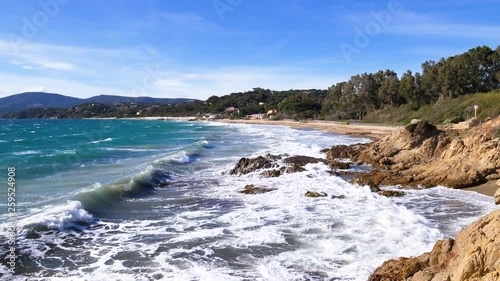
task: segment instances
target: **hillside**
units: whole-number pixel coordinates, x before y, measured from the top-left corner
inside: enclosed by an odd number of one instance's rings
[[[8,97],[0,98],[0,113],[4,113],[12,111],[43,107],[64,108],[69,108],[75,106],[79,104],[84,103],[82,99],[66,96],[58,94],[38,92],[28,92],[9,96]]]
[[[110,105],[112,104],[129,103],[155,104],[178,104],[182,103],[195,101],[195,99],[175,98],[163,98],[141,97],[131,97],[108,95],[101,95],[93,97],[84,100],[84,103],[98,103]]]
[[[115,96],[107,95],[101,95],[85,99],[76,98],[53,93],[37,92],[28,92],[0,98],[0,114],[2,114],[15,111],[38,108],[60,108],[67,109],[79,105],[89,103],[99,103],[109,105],[121,103],[163,104],[177,104],[194,101],[194,99],[166,98],[136,97]]]
[[[479,106],[477,117],[483,119],[488,117],[492,117],[500,115],[500,89],[492,92],[479,94],[472,94],[463,96],[456,98],[450,98],[444,99],[436,103],[422,106],[417,110],[412,109],[411,105],[402,105],[398,107],[390,107],[383,109],[369,112],[363,121],[371,123],[402,124],[407,124],[413,119],[424,119],[436,124],[462,121],[474,116],[474,104]]]
[[[415,118],[428,120],[434,123],[458,122],[473,117],[475,104],[479,105],[478,118],[493,117],[500,114],[500,45],[495,50],[485,46],[479,46],[459,55],[443,58],[437,62],[431,60],[423,63],[421,72],[408,71],[400,74],[388,69],[370,73],[364,73],[351,76],[347,81],[339,82],[326,89],[313,89],[278,91],[260,88],[221,96],[211,96],[205,101],[197,101],[190,99],[162,99],[143,97],[125,97],[105,95],[96,96],[85,100],[44,93],[26,93],[0,99],[0,117],[4,112],[38,108],[69,108],[76,105],[96,103],[106,105],[115,105],[128,103],[158,105],[138,114],[142,116],[199,116],[207,114],[213,114],[232,119],[244,118],[253,114],[264,114],[270,111],[275,112],[274,119],[294,119],[299,120],[312,119],[342,121],[356,120],[372,123],[405,124]],[[21,116],[49,116],[54,112],[37,112],[29,111],[5,118],[16,118]],[[114,108],[102,112],[94,112],[91,116],[100,116],[104,113],[112,115]],[[58,116],[74,115],[68,112]],[[134,113],[126,112],[127,116]]]

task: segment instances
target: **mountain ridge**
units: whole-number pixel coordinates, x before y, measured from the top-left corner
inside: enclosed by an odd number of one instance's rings
[[[164,98],[142,97],[132,97],[112,95],[99,95],[84,99],[54,93],[40,92],[26,92],[0,98],[0,114],[8,113],[14,111],[36,108],[63,108],[65,109],[87,103],[100,103],[110,105],[110,104],[127,103],[160,104],[176,104],[196,101],[196,99],[178,98]]]

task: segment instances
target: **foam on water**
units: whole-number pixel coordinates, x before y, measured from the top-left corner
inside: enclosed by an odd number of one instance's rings
[[[37,210],[34,214],[21,220],[25,232],[30,232],[30,227],[42,225],[45,229],[37,231],[38,238],[33,239],[21,232],[20,245],[24,261],[35,259],[40,271],[26,275],[42,281],[43,276],[103,280],[366,280],[370,273],[385,260],[396,257],[418,255],[431,249],[436,240],[455,235],[460,228],[495,208],[489,197],[439,187],[420,191],[405,191],[406,196],[399,198],[385,198],[371,192],[367,186],[360,186],[331,175],[325,164],[308,164],[304,172],[283,175],[277,178],[263,178],[257,173],[240,176],[221,175],[234,166],[239,158],[270,153],[321,157],[320,149],[334,145],[364,142],[369,140],[312,131],[303,131],[277,126],[215,124],[220,127],[220,135],[210,133],[206,138],[166,153],[146,158],[150,163],[122,180],[109,184],[94,183],[91,189],[81,190],[75,197],[76,201]],[[248,184],[267,187],[275,190],[265,194],[249,195],[238,193]],[[154,182],[166,180],[172,170],[179,172],[172,177],[167,188],[154,189]],[[327,192],[328,198],[308,198],[303,195],[308,191]],[[117,216],[111,216],[106,212],[92,212],[97,204],[96,210],[113,209]],[[330,198],[344,194],[345,199]],[[119,198],[117,203],[109,198]]]
[[[13,152],[12,154],[17,156],[24,155],[32,155],[41,154],[42,152],[38,150],[26,150],[28,151]]]
[[[106,139],[94,141],[88,142],[91,144],[95,144],[103,142],[109,142],[113,141],[113,138],[106,138]]]
[[[75,201],[70,201],[65,204],[57,206],[52,206],[34,215],[19,221],[21,227],[40,227],[50,229],[60,230],[61,231],[65,229],[77,226],[82,223],[88,224],[93,221],[93,217],[82,206],[81,202]]]

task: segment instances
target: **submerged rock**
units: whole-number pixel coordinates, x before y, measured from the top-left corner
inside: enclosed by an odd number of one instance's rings
[[[380,196],[389,197],[401,197],[405,195],[404,192],[398,191],[381,190],[376,193],[380,195]]]
[[[327,197],[328,195],[327,193],[323,192],[317,192],[307,191],[305,194],[306,197],[316,198],[323,197]]]
[[[261,187],[253,185],[248,185],[242,190],[237,192],[247,194],[261,194],[269,192],[276,190],[274,189],[267,188],[265,187]]]
[[[265,171],[262,173],[260,174],[264,177],[269,178],[275,177],[279,177],[281,174],[280,170],[273,169],[271,170]]]
[[[496,210],[473,224],[461,230],[457,236],[456,240],[451,239],[441,240],[436,243],[433,249],[430,253],[426,253],[418,257],[410,258],[401,258],[384,262],[370,277],[369,281],[403,280],[410,281],[440,281],[444,280],[461,281],[477,281],[481,280],[490,281],[500,280],[500,210]]]
[[[292,165],[285,168],[284,171],[287,173],[294,173],[303,172],[307,170],[301,166],[300,166],[296,164],[292,164]]]

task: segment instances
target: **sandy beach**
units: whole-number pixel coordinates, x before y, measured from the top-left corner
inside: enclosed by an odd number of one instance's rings
[[[222,120],[218,120],[215,122],[233,123],[254,124],[277,125],[287,126],[300,129],[313,129],[326,131],[336,133],[369,138],[374,141],[379,140],[388,135],[398,128],[397,126],[362,124],[345,124],[336,122],[320,121],[301,122],[289,120],[278,121],[260,120],[235,120],[226,119]],[[489,196],[493,196],[498,187],[492,180],[490,182],[477,186],[466,188],[464,190],[478,193]]]
[[[334,133],[344,134],[361,137],[365,137],[374,140],[374,141],[379,140],[388,135],[399,127],[394,126],[363,124],[347,124],[335,122],[321,121],[300,121],[285,120],[281,121],[257,120],[238,120],[222,119],[215,122],[234,123],[253,124],[276,125],[288,126],[293,128],[304,129],[314,129],[326,131]]]

